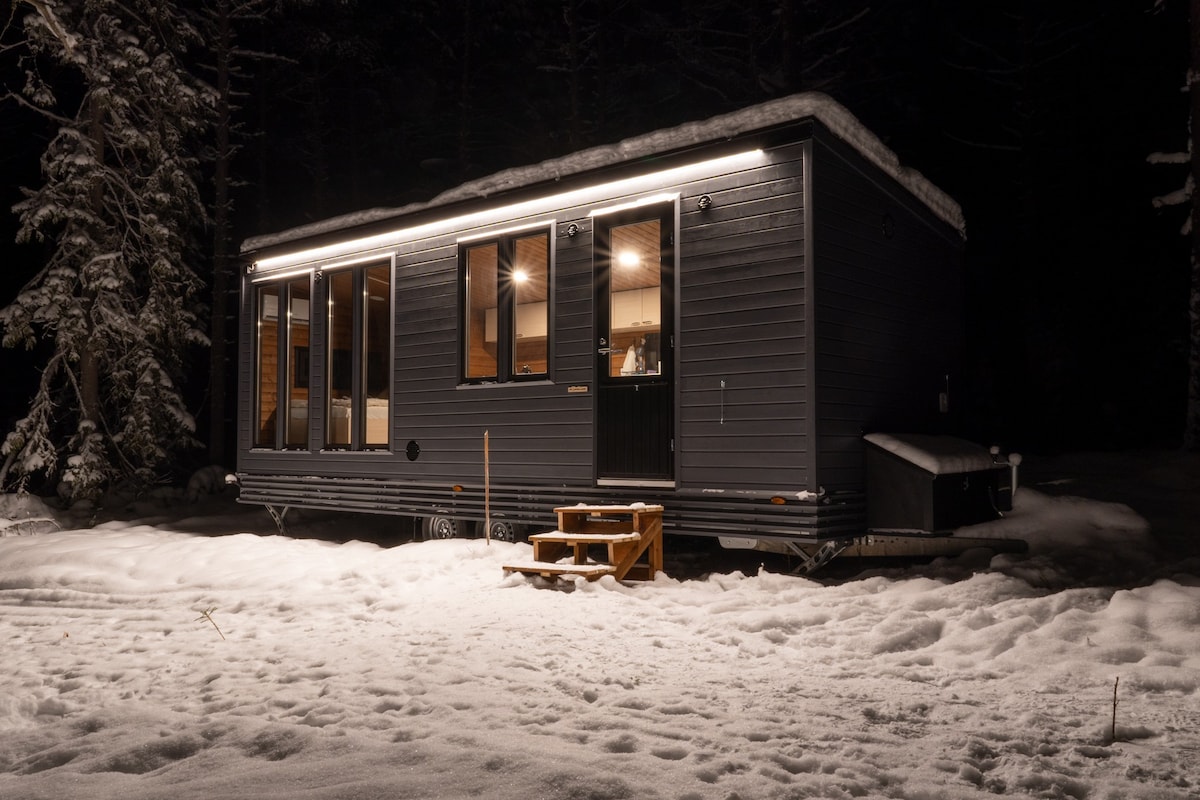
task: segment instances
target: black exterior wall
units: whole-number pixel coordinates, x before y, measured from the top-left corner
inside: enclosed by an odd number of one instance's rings
[[[812,282],[815,286],[816,324],[813,369],[817,400],[817,481],[830,491],[863,487],[863,434],[876,431],[946,433],[955,430],[956,387],[962,379],[965,293],[962,271],[962,236],[931,215],[928,209],[890,177],[867,168],[860,156],[833,136],[816,136],[814,142],[814,219],[812,225],[815,250]]]

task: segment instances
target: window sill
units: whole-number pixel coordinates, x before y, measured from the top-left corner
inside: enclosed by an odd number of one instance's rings
[[[556,385],[554,380],[546,378],[539,379],[534,378],[523,380],[513,380],[501,382],[461,383],[455,387],[459,390],[492,389],[499,389],[517,387],[542,386],[549,386]]]

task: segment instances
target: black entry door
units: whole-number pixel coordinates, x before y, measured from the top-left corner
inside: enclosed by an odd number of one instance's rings
[[[674,232],[674,203],[632,209],[595,217],[594,288],[595,293],[596,395],[596,477],[601,484],[672,482],[674,474],[673,302],[675,269]]]

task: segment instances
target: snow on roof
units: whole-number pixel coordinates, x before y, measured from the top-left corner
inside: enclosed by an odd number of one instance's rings
[[[976,443],[950,436],[932,435],[871,433],[864,436],[866,441],[894,454],[935,475],[964,473],[991,469],[996,466],[989,451]]]
[[[500,193],[690,146],[727,139],[802,119],[815,119],[898,182],[962,235],[966,229],[960,205],[916,171],[902,166],[897,156],[844,107],[823,93],[803,93],[765,102],[745,109],[629,138],[614,144],[598,146],[527,166],[509,169],[451,188],[428,201],[395,208],[374,208],[327,219],[275,233],[247,238],[241,248],[244,253],[313,236],[365,225],[471,199],[485,198]]]

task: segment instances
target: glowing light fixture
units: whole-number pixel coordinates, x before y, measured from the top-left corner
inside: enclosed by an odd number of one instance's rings
[[[626,250],[619,253],[617,259],[619,266],[626,268],[637,268],[641,263],[641,258],[637,252],[630,250]]]
[[[267,276],[257,276],[251,280],[252,283],[259,283],[268,280],[276,280],[300,276],[313,273],[313,267],[308,266],[282,272],[273,273]]]
[[[529,275],[524,269],[516,269],[513,273],[513,280],[517,283],[523,283],[529,280]]]
[[[660,193],[642,197],[632,201],[593,210],[589,213],[589,217],[596,217],[633,209],[662,202],[670,202],[678,199],[680,195],[677,191],[669,193]]]
[[[457,237],[456,241],[460,243],[474,241],[479,239],[490,238],[533,230],[544,229],[548,230],[552,236],[554,232],[547,221],[540,221],[533,223],[520,225],[498,229],[490,229],[485,231]]]
[[[353,256],[353,261],[339,261],[337,266],[389,255],[388,249],[405,242],[454,230],[482,226],[517,217],[549,213],[557,210],[639,192],[660,189],[740,164],[762,160],[764,153],[760,148],[637,176],[442,219],[415,226],[261,259],[254,263],[254,272],[309,265]],[[678,195],[655,194],[618,206],[590,212],[590,216],[645,204]]]

